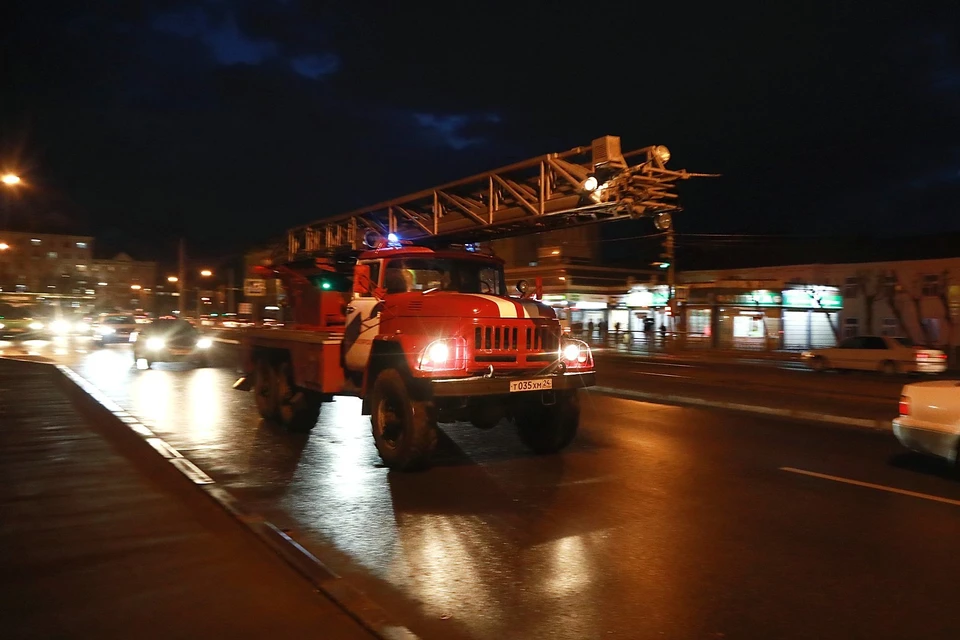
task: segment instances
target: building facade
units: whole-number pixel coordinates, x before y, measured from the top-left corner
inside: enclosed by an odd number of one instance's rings
[[[684,302],[688,332],[695,337],[710,310],[710,320],[721,308],[716,300],[708,303],[703,292],[719,293],[723,288],[737,287],[743,295],[752,296],[761,282],[768,291],[781,290],[780,309],[770,312],[769,329],[782,332],[779,348],[794,349],[810,346],[810,339],[804,345],[803,332],[810,338],[811,330],[802,329],[802,323],[815,323],[814,341],[818,345],[856,335],[906,336],[918,344],[955,350],[960,346],[960,331],[956,326],[960,320],[960,257],[923,260],[884,261],[843,264],[807,264],[728,270],[682,272],[678,277],[687,298]],[[736,312],[751,311],[740,306]],[[797,304],[808,305],[807,309],[797,308]],[[785,294],[786,291],[805,292]]]
[[[90,314],[100,311],[150,309],[156,280],[156,263],[136,261],[126,254],[121,254],[110,260],[99,260],[93,258],[94,238],[89,236],[0,231],[0,302],[21,305],[35,304],[73,308],[78,313]]]

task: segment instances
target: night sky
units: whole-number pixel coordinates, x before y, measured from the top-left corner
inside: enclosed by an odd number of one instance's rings
[[[297,2],[293,0],[159,0],[152,2],[6,0],[0,4],[4,74],[0,94],[0,165],[20,171],[29,185],[16,205],[40,220],[70,225],[96,235],[103,252],[125,250],[139,258],[171,259],[178,233],[186,234],[194,255],[227,255],[293,225],[537,155],[581,145],[602,134],[620,135],[626,148],[665,143],[672,151],[671,166],[723,174],[723,178],[684,184],[685,211],[676,221],[679,234],[914,233],[960,229],[960,3],[876,2],[655,3],[485,2]]]

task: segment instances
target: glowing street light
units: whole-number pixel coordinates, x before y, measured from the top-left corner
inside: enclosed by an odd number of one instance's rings
[[[207,269],[205,269],[200,272],[201,277],[209,277],[213,275],[211,270]]]
[[[12,173],[6,173],[0,177],[0,181],[9,186],[13,186],[18,184],[21,182],[21,178],[17,175]]]
[[[131,285],[130,289],[137,291],[141,290],[141,285],[137,284]]]
[[[0,251],[5,251],[9,249],[11,247],[6,243],[4,242],[0,242]]]
[[[179,278],[176,276],[168,276],[167,279],[167,281],[171,283],[175,283],[179,281]]]

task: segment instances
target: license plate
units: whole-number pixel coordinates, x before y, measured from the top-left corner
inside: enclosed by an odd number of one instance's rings
[[[170,353],[173,355],[187,355],[191,352],[190,351],[189,349],[170,349]]]
[[[545,378],[547,379],[523,380],[510,381],[509,392],[518,392],[548,390],[552,389],[552,378]]]

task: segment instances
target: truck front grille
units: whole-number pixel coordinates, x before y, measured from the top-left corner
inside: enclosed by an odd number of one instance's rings
[[[558,332],[547,326],[526,327],[521,329],[508,326],[476,326],[474,340],[474,348],[478,351],[498,351],[517,352],[520,347],[519,338],[524,340],[523,345],[527,352],[556,352],[559,348],[560,337]]]

